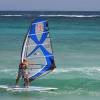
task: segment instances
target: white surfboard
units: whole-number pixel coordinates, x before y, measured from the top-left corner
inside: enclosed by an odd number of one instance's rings
[[[8,91],[19,92],[23,92],[27,91],[25,92],[30,91],[41,91],[39,92],[44,91],[50,91],[57,90],[57,88],[49,87],[45,87],[31,86],[27,87],[29,88],[21,87],[10,86],[4,85],[0,85],[0,89],[4,89]]]

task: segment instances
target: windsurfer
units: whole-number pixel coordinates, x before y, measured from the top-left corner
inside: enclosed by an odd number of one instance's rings
[[[20,63],[19,66],[18,74],[16,80],[16,87],[18,87],[19,79],[22,77],[23,78],[25,83],[24,82],[25,87],[28,87],[29,85],[28,70],[28,65],[35,65],[33,64],[32,64],[28,61],[25,59],[22,60],[24,61]]]

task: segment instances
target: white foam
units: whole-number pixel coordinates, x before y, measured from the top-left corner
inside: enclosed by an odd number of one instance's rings
[[[58,68],[53,71],[56,73],[65,73],[72,72],[76,72],[89,73],[94,73],[95,72],[100,73],[100,67],[82,67],[76,68],[78,67],[74,68],[76,67],[72,68]]]
[[[13,69],[7,68],[9,69],[0,69],[0,73],[10,74],[11,75],[17,72],[19,70],[17,69]]]
[[[100,15],[40,15],[40,17],[100,17]]]
[[[13,16],[17,17],[18,16],[24,16],[22,15],[0,15],[1,16],[9,17]]]

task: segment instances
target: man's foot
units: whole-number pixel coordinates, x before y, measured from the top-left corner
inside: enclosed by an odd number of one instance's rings
[[[25,88],[29,88],[29,86],[25,86]]]
[[[14,87],[19,88],[19,86],[17,85]]]

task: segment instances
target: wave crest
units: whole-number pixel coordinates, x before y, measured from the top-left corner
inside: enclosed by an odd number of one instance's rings
[[[0,15],[1,16],[5,17],[9,17],[16,16],[14,17],[22,16],[24,15]]]
[[[82,18],[87,17],[100,17],[100,15],[40,15],[40,17],[84,17]]]

